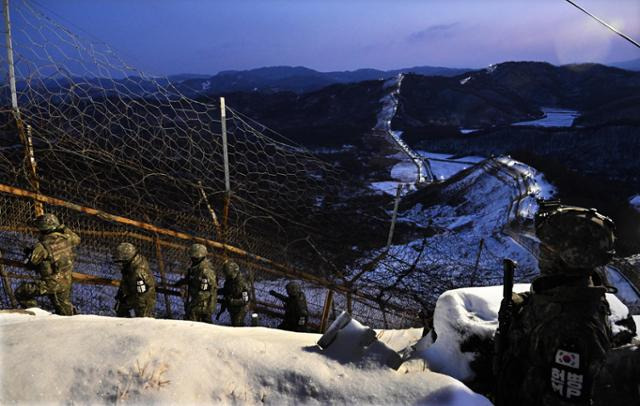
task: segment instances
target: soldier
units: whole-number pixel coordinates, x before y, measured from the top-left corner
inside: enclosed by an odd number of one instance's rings
[[[188,284],[188,296],[185,305],[185,319],[188,320],[212,323],[211,318],[217,303],[217,281],[216,274],[212,265],[207,257],[207,247],[201,244],[194,244],[189,248],[189,253],[191,260],[191,267],[188,269],[186,277],[181,279],[174,284],[175,287]]]
[[[249,302],[249,287],[244,277],[241,273],[237,264],[231,261],[226,261],[223,266],[223,270],[225,275],[225,282],[221,293],[223,294],[223,305],[217,317],[217,320],[224,309],[227,309],[230,315],[232,326],[245,326],[244,321]]]
[[[47,295],[48,296],[57,314],[64,315],[71,315],[75,312],[71,302],[72,274],[75,255],[74,249],[80,242],[80,237],[70,229],[64,226],[54,214],[46,213],[36,219],[35,224],[40,233],[38,242],[31,250],[25,250],[26,257],[25,261],[28,266],[38,271],[40,275],[40,280],[24,283],[16,289],[16,297],[21,305],[26,308],[38,306],[35,297]]]
[[[115,308],[117,317],[131,317],[130,311],[133,310],[136,317],[154,317],[155,304],[156,300],[155,285],[155,281],[148,264],[147,260],[141,255],[133,244],[127,243],[122,243],[117,246],[113,261],[121,265],[122,279],[119,289],[116,296],[116,306]]]
[[[284,302],[285,309],[285,313],[283,321],[278,327],[280,329],[299,332],[307,332],[308,311],[306,298],[299,284],[295,282],[290,282],[286,285],[287,297],[272,290],[268,293]]]
[[[499,334],[506,334],[506,348],[497,351],[494,367],[497,376],[496,405],[590,405],[599,390],[598,375],[612,352],[612,333],[608,316],[610,312],[605,296],[607,288],[593,282],[599,280],[597,268],[606,265],[614,253],[614,224],[610,219],[590,209],[553,204],[549,206],[542,205],[535,222],[536,234],[540,241],[539,264],[541,275],[533,281],[530,292],[512,295],[512,303],[501,306],[500,312],[509,314],[509,328]],[[638,388],[640,374],[621,378],[635,380],[634,386]]]

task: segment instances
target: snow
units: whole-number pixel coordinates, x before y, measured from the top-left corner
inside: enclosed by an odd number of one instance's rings
[[[403,161],[393,166],[391,170],[391,176],[392,178],[404,183],[416,183],[416,175],[417,169],[415,164],[411,161]]]
[[[231,403],[254,404],[408,404],[447,405],[491,405],[487,399],[473,392],[460,382],[447,376],[426,370],[397,372],[392,369],[375,364],[360,365],[340,362],[328,356],[315,344],[320,336],[316,334],[294,333],[260,327],[233,328],[186,321],[147,319],[126,319],[89,315],[62,317],[35,309],[19,313],[0,312],[2,369],[3,374],[0,378],[0,403],[101,404],[123,402],[137,404],[206,404]]]
[[[509,167],[520,179],[520,187],[525,189],[522,194],[527,196],[520,200],[519,205],[519,211],[517,215],[522,218],[527,218],[532,219],[538,209],[537,199],[551,199],[556,195],[557,191],[555,187],[545,179],[544,175],[533,168],[525,164],[507,157],[500,157],[498,160]]]
[[[458,163],[454,161],[447,162],[437,161],[430,161],[431,166],[434,177],[441,181],[449,178],[462,170],[467,169],[470,165],[468,164]]]
[[[387,194],[391,195],[395,195],[396,193],[398,182],[394,181],[382,181],[378,182],[372,182],[370,185],[371,189]]]
[[[471,76],[467,77],[459,81],[461,82],[458,82],[462,85],[464,85],[471,80]]]
[[[424,151],[417,151],[421,157],[428,158],[432,172],[436,180],[442,181],[447,179],[459,172],[470,167],[472,163],[476,163],[486,159],[483,157],[478,157],[472,156],[452,159],[452,154],[435,153]]]
[[[628,305],[630,306],[635,305],[640,307],[640,298],[638,294],[634,289],[630,283],[618,272],[618,270],[610,266],[606,268],[609,281],[612,285],[618,289],[616,295]]]
[[[573,110],[569,110],[546,107],[542,107],[541,109],[545,115],[543,118],[536,120],[526,121],[514,123],[511,125],[520,126],[530,126],[553,127],[571,127],[575,118],[579,116],[579,112]]]
[[[403,182],[422,183],[426,180],[427,169],[423,161],[402,139],[402,131],[395,131],[391,129],[391,122],[396,113],[398,106],[398,98],[404,74],[400,74],[395,77],[386,81],[383,86],[384,89],[389,89],[389,93],[380,100],[382,104],[382,108],[377,117],[377,123],[373,130],[385,132],[405,155],[403,158],[405,162],[413,164],[413,171],[411,177],[403,173]]]
[[[479,131],[479,129],[461,129],[463,128],[459,129],[460,133],[465,134],[467,134]]]
[[[512,201],[516,198],[515,191],[505,185],[491,173],[479,167],[464,178],[446,187],[441,193],[459,194],[460,189],[464,191],[463,197],[454,199],[447,203],[436,204],[426,208],[419,205],[400,216],[401,221],[411,222],[424,227],[429,226],[449,231],[436,234],[429,238],[425,254],[432,261],[455,264],[457,269],[467,269],[472,268],[479,249],[480,240],[485,240],[479,266],[485,273],[483,279],[490,277],[487,273],[493,274],[497,281],[501,273],[501,258],[509,257],[519,262],[521,269],[531,271],[537,269],[537,261],[527,250],[503,234],[503,228],[507,221]],[[533,169],[523,164],[513,162],[512,165],[517,167]],[[535,186],[536,179],[531,177],[531,187]],[[393,248],[401,251],[406,247],[399,246]],[[410,263],[413,258],[405,258]],[[456,273],[456,269],[452,268],[451,272]],[[541,189],[546,187],[536,186]]]
[[[462,381],[469,381],[474,378],[474,374],[470,367],[470,363],[475,358],[475,354],[470,352],[464,353],[460,351],[460,344],[473,335],[485,338],[492,337],[498,325],[497,317],[502,295],[502,286],[490,286],[492,287],[468,288],[451,290],[442,294],[437,301],[434,316],[434,328],[437,334],[437,338],[433,344],[428,346],[414,355],[425,360],[430,370],[446,374]],[[529,290],[529,284],[515,284],[513,292],[523,292]]]
[[[423,359],[430,370],[446,374],[464,382],[472,381],[475,375],[470,366],[470,362],[475,359],[477,353],[461,351],[461,344],[474,335],[482,339],[487,339],[493,336],[498,326],[498,313],[502,296],[502,286],[491,286],[487,287],[464,288],[447,291],[438,298],[434,314],[434,329],[437,334],[436,341],[431,343],[430,334],[418,343],[413,357]],[[621,332],[625,328],[615,324],[616,321],[626,318],[630,314],[627,308],[614,294],[605,294],[611,309],[610,320],[614,334]],[[530,284],[515,284],[513,290],[518,293],[530,290]]]
[[[630,205],[635,209],[638,211],[640,211],[640,194],[634,196],[632,196],[629,201]]]

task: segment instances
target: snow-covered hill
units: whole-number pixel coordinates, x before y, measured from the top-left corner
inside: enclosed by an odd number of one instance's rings
[[[89,404],[123,403],[142,404],[210,404],[215,403],[262,404],[414,404],[437,405],[490,405],[489,401],[453,378],[426,370],[412,372],[398,371],[376,365],[357,366],[329,358],[316,345],[320,335],[287,332],[259,327],[232,328],[185,321],[146,319],[122,319],[99,316],[59,317],[35,308],[23,312],[8,311],[0,312],[0,352],[1,356],[0,403]],[[403,346],[416,331],[378,332],[379,338],[394,341],[390,347]]]

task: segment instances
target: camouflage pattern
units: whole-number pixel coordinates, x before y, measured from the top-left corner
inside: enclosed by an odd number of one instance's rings
[[[155,280],[150,270],[147,260],[141,254],[137,253],[128,261],[115,261],[121,264],[122,280],[116,298],[117,303],[116,308],[116,313],[118,317],[129,317],[132,309],[136,317],[154,317],[156,299],[155,284]]]
[[[270,292],[270,293],[284,302],[285,313],[284,315],[283,322],[277,327],[280,329],[299,332],[307,332],[308,313],[306,297],[299,284],[295,282],[289,282],[286,287],[288,296],[281,295],[276,292]]]
[[[589,405],[595,376],[598,368],[612,344],[612,335],[608,319],[609,307],[605,298],[606,288],[589,286],[586,278],[580,283],[566,284],[562,274],[538,277],[532,284],[532,293],[514,295],[512,326],[507,332],[507,347],[500,359],[496,360],[497,372],[496,405]]]
[[[236,263],[228,261],[224,264],[223,268],[225,273],[225,282],[222,290],[223,298],[223,306],[226,307],[230,315],[232,326],[245,326],[245,318],[249,303],[249,286]]]
[[[206,257],[208,252],[206,246],[202,244],[192,244],[192,245],[189,250],[189,254],[190,258],[195,259],[201,259]]]
[[[132,260],[137,253],[137,249],[134,245],[130,243],[125,242],[117,245],[116,252],[114,258],[114,262],[128,262]]]
[[[35,223],[37,229],[42,232],[50,232],[55,230],[59,228],[61,224],[58,218],[55,214],[50,213],[46,213],[36,218]]]
[[[595,380],[592,401],[594,406],[598,406],[635,405],[640,403],[640,346],[636,345],[628,345],[614,349],[608,352],[599,370]]]
[[[553,273],[558,271],[571,272],[579,272],[583,270],[590,270],[595,267],[604,265],[609,262],[614,253],[615,229],[613,221],[595,210],[557,204],[549,206],[543,206],[536,216],[535,227],[537,236],[541,243],[541,271],[545,273]]]
[[[175,286],[188,285],[188,296],[185,305],[185,319],[188,320],[212,323],[211,318],[217,303],[217,277],[214,268],[209,259],[202,257],[192,256],[192,266],[188,269],[186,277],[176,282]]]
[[[71,230],[60,223],[54,215],[45,215],[39,217],[36,223],[42,231],[39,237],[39,241],[27,257],[27,265],[36,269],[40,276],[40,280],[23,284],[16,290],[16,297],[22,306],[27,307],[38,306],[35,297],[40,296],[48,296],[51,301],[56,313],[62,315],[72,315],[74,310],[71,302],[72,276],[75,254],[75,248],[81,241],[79,236]],[[56,229],[50,229],[53,224],[57,224]],[[47,219],[46,223],[43,218]]]

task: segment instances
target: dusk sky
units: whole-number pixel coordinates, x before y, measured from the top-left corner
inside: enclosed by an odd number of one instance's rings
[[[558,64],[578,62],[616,62],[640,58],[640,51],[563,0],[400,0],[390,1],[366,0],[334,1],[288,0],[184,1],[152,0],[37,0],[31,2],[45,13],[85,38],[104,41],[112,46],[128,61],[150,74],[199,73],[213,74],[221,70],[280,65],[300,65],[323,71],[368,68],[388,69],[424,65],[474,68],[509,60],[540,60]],[[640,39],[640,0],[576,0],[585,8],[637,40]]]

